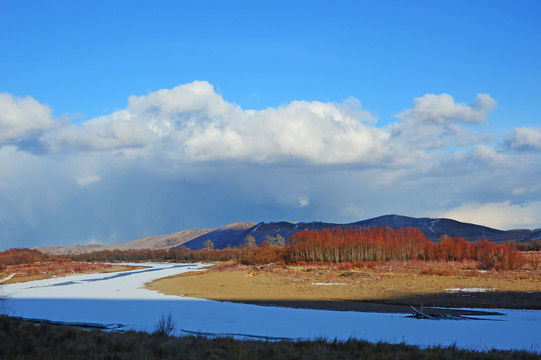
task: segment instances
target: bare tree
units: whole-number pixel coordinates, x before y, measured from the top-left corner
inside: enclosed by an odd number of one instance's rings
[[[208,239],[206,240],[205,241],[203,245],[203,249],[206,250],[213,250],[214,248],[214,242],[211,241],[213,240]]]
[[[266,236],[264,241],[270,246],[275,246],[276,238],[270,235],[268,235]]]
[[[255,237],[252,235],[247,235],[245,238],[245,242],[246,246],[250,248],[254,248],[257,247],[257,243]]]
[[[276,236],[275,245],[279,247],[285,247],[286,243],[285,239],[282,235],[278,234]]]

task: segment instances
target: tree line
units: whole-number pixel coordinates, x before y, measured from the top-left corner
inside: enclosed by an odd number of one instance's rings
[[[519,267],[525,262],[522,254],[513,243],[497,244],[484,239],[472,243],[460,237],[444,236],[437,242],[428,241],[420,229],[411,227],[397,229],[375,226],[358,228],[339,228],[320,230],[305,230],[292,235],[287,241],[281,236],[269,236],[258,246],[253,236],[247,235],[244,246],[236,248],[215,249],[212,242],[208,240],[203,250],[192,250],[182,247],[165,250],[106,250],[62,257],[66,260],[96,262],[109,262],[182,261],[190,262],[207,261],[232,261],[247,265],[256,265],[272,263],[291,264],[301,262],[329,262],[333,263],[398,260],[428,260],[451,261],[477,260],[481,269],[514,269]],[[62,258],[49,256],[36,250],[26,249],[11,249],[0,253],[0,270],[8,265],[27,264],[43,261],[62,261]],[[525,244],[521,248],[530,249]]]
[[[264,240],[258,247],[253,236],[248,235],[243,246],[238,248],[214,249],[212,242],[208,240],[203,250],[192,250],[182,247],[166,250],[155,250],[101,251],[71,256],[76,261],[112,262],[167,261],[233,261],[247,265],[255,265],[272,263],[291,264],[301,262],[329,262],[334,263],[349,262],[403,260],[428,260],[451,261],[477,260],[481,269],[514,269],[520,267],[524,262],[523,256],[513,244],[496,244],[485,239],[473,243],[460,237],[443,236],[439,242],[428,241],[420,229],[411,227],[396,229],[388,227],[364,227],[362,228],[340,228],[320,230],[306,230],[293,235],[286,241],[283,237]]]
[[[360,261],[413,260],[432,260],[451,261],[478,260],[480,269],[512,269],[520,267],[524,262],[524,258],[518,249],[511,243],[497,244],[484,239],[472,243],[460,237],[445,236],[437,243],[428,240],[420,229],[411,227],[396,229],[388,227],[366,227],[355,229],[343,229],[339,228],[316,231],[307,230],[292,235],[288,241],[288,255],[290,261],[312,261],[335,262]]]

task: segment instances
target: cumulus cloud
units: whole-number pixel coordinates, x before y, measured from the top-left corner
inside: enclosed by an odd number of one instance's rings
[[[400,122],[395,123],[392,129],[376,127],[377,118],[363,107],[359,100],[350,98],[341,103],[326,103],[314,101],[295,101],[283,106],[258,110],[246,110],[226,101],[205,81],[196,81],[169,89],[163,89],[140,96],[129,96],[127,108],[108,115],[89,120],[80,125],[72,124],[50,131],[41,137],[41,147],[56,152],[84,152],[111,151],[154,162],[172,162],[176,164],[200,162],[229,161],[264,164],[268,163],[355,164],[381,166],[413,164],[424,157],[419,150],[480,143],[480,139],[467,131],[461,124],[470,123],[478,124],[485,120],[487,112],[495,106],[495,100],[486,94],[478,94],[471,105],[456,103],[450,95],[444,94],[439,95],[427,94],[414,100],[416,105],[398,115]]]
[[[157,143],[171,138],[180,136],[179,132],[184,132],[195,126],[209,126],[220,119],[234,108],[215,93],[213,87],[206,82],[197,81],[170,89],[164,89],[141,96],[129,96],[127,109],[90,120],[80,125],[71,125],[50,133],[43,138],[52,151],[96,151],[119,150],[134,148],[149,148]]]
[[[513,129],[515,130],[507,135],[506,139],[505,144],[508,149],[519,151],[541,151],[541,128],[525,127]]]
[[[280,161],[290,159],[302,159],[310,162],[330,164],[356,162],[371,163],[380,161],[389,155],[385,147],[388,133],[363,124],[358,117],[352,116],[347,105],[340,107],[333,104],[315,102],[295,101],[288,105],[275,109],[243,112],[223,123],[215,122],[208,125],[193,127],[185,143],[186,154],[190,159],[200,161],[221,159],[240,159],[263,163]],[[372,119],[368,113],[361,112],[361,116]]]
[[[440,95],[430,94],[425,94],[424,96],[414,99],[415,106],[399,114],[398,118],[411,123],[439,124],[443,125],[451,123],[463,122],[470,123],[481,123],[485,121],[488,112],[496,105],[496,101],[487,94],[478,94],[471,105],[456,103],[453,97],[445,93]]]
[[[53,119],[52,114],[52,110],[47,106],[41,104],[30,96],[23,98],[14,97],[10,94],[6,93],[0,93],[0,146],[9,144],[21,138],[38,136],[43,133],[54,128],[58,125]]]
[[[498,229],[529,228],[537,228],[540,224],[539,219],[541,219],[541,201],[534,201],[521,204],[512,204],[507,200],[502,202],[474,203],[467,203],[442,213],[440,217],[445,217],[455,219],[459,221],[468,222],[487,226]]]
[[[100,151],[126,149],[146,146],[151,137],[149,129],[139,122],[135,121],[131,121],[132,116],[129,112],[124,110],[106,116],[93,119],[86,122],[82,125],[69,125],[42,136],[50,151]]]
[[[127,109],[89,121],[80,126],[72,125],[46,135],[45,140],[51,150],[72,150],[83,151],[106,150],[121,150],[129,148],[142,148],[141,156],[165,156],[170,160],[185,162],[196,162],[230,160],[260,163],[269,163],[300,159],[307,162],[329,164],[359,162],[367,164],[393,160],[387,142],[389,133],[370,125],[376,123],[376,118],[363,108],[358,100],[351,98],[340,104],[316,102],[295,101],[285,106],[257,111],[243,109],[225,101],[208,82],[197,81],[170,89],[161,90],[144,95],[130,97]]]
[[[488,112],[495,107],[496,101],[487,94],[478,94],[471,105],[464,104],[455,102],[454,98],[447,94],[425,94],[424,96],[414,99],[414,106],[397,115],[401,121],[393,125],[393,136],[410,142],[421,148],[428,149],[469,145],[480,141],[466,131],[463,124],[482,124],[486,119]]]

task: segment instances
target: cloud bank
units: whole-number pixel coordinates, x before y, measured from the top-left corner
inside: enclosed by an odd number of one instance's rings
[[[426,94],[413,100],[412,107],[399,113],[394,124],[382,127],[373,112],[364,108],[359,100],[353,98],[337,103],[298,100],[279,107],[260,110],[244,109],[223,99],[207,81],[194,82],[129,98],[125,109],[80,123],[69,123],[53,118],[51,108],[30,97],[20,98],[0,93],[0,239],[5,246],[81,243],[97,239],[105,244],[196,227],[213,227],[236,221],[288,220],[349,222],[388,213],[400,213],[413,216],[448,216],[460,220],[473,221],[497,228],[538,227],[534,219],[541,219],[541,189],[537,182],[541,175],[541,130],[537,128],[517,128],[495,141],[476,134],[482,131],[497,103],[489,94],[477,94],[471,104],[459,103],[449,94]],[[32,147],[20,145],[31,139]]]
[[[480,203],[467,203],[456,208],[444,212],[441,216],[455,219],[459,221],[481,224],[494,223],[500,224],[500,227],[506,229],[519,229],[523,228],[528,229],[539,228],[539,219],[538,214],[541,213],[541,201],[534,201],[521,204],[511,204],[509,200],[503,202],[478,204]]]

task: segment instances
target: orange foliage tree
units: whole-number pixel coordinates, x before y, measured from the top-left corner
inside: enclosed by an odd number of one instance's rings
[[[495,244],[485,239],[472,243],[460,237],[444,236],[439,243],[428,241],[420,229],[411,227],[396,229],[388,227],[365,227],[357,229],[343,229],[339,228],[316,231],[307,230],[292,235],[288,241],[287,254],[287,260],[291,262],[300,261],[316,261],[333,262],[403,260],[435,260],[452,261],[477,260],[481,269],[514,269],[519,267],[525,262],[522,255],[512,243],[502,244]]]

